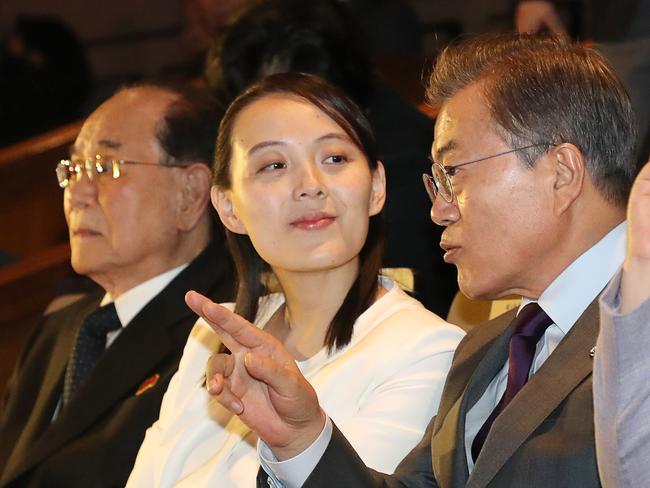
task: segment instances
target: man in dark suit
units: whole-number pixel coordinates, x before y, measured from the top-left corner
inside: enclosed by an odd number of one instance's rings
[[[316,395],[284,349],[265,334],[224,309],[195,294],[188,295],[188,303],[211,323],[234,355],[216,355],[210,362],[209,390],[263,438],[259,453],[266,473],[259,474],[260,485],[375,487],[383,486],[436,487],[590,487],[599,485],[594,442],[592,391],[592,355],[598,332],[597,297],[623,260],[625,244],[625,203],[637,168],[633,162],[636,137],[633,112],[623,86],[601,55],[584,47],[549,38],[512,34],[494,34],[460,41],[444,50],[432,73],[428,89],[429,100],[440,107],[432,150],[433,174],[424,177],[432,202],[432,219],[445,228],[441,239],[446,261],[456,264],[461,291],[473,298],[492,299],[516,293],[524,298],[521,308],[475,328],[459,345],[446,383],[439,409],[420,445],[401,463],[393,477],[368,470],[320,407]]]
[[[217,126],[223,109],[208,97],[190,89],[142,85],[122,90],[99,107],[85,122],[72,149],[70,160],[59,163],[56,173],[64,190],[64,208],[69,230],[72,266],[78,273],[94,279],[103,289],[43,318],[23,350],[6,394],[0,433],[0,486],[53,487],[124,486],[146,429],[157,419],[162,397],[180,359],[185,341],[196,318],[182,300],[188,289],[199,288],[219,302],[232,299],[232,270],[222,231],[209,211],[210,169]]]

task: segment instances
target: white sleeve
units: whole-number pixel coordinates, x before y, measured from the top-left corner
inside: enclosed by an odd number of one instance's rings
[[[278,461],[268,446],[261,440],[258,441],[258,457],[262,468],[268,476],[267,482],[270,487],[299,488],[304,484],[310,474],[316,466],[325,452],[331,438],[333,431],[333,426],[330,418],[327,417],[324,428],[314,442],[306,449],[296,456],[288,460],[282,461]]]

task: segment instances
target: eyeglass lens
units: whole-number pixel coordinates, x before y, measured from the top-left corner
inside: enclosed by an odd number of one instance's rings
[[[443,167],[437,163],[432,166],[433,177],[438,187],[439,192],[445,201],[450,202],[453,200],[453,190],[451,184],[447,175]]]
[[[120,165],[112,160],[103,160],[98,158],[81,161],[76,161],[64,160],[59,163],[56,168],[57,179],[61,188],[65,188],[73,181],[77,180],[82,176],[82,172],[85,172],[87,177],[91,180],[98,174],[110,173],[113,179],[118,179],[121,175]]]

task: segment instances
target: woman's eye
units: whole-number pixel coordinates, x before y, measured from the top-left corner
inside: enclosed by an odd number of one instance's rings
[[[276,161],[269,164],[263,166],[260,171],[265,172],[269,172],[284,169],[286,169],[287,165],[285,162],[277,161]]]
[[[322,161],[326,164],[339,164],[344,163],[348,161],[347,157],[343,155],[332,155],[326,158]]]

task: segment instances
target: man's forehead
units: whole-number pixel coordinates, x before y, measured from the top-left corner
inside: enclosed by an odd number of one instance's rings
[[[161,90],[140,88],[135,88],[122,91],[112,97],[91,114],[84,124],[71,150],[72,154],[118,150],[126,146],[157,144],[157,128],[165,113],[167,107],[174,97],[173,95]]]
[[[456,128],[459,122],[453,111],[450,111],[448,101],[442,105],[437,117],[434,130],[434,139],[431,153],[433,160],[440,160],[445,153],[457,148],[459,143],[456,136]]]
[[[434,141],[432,147],[432,157],[436,159],[451,151],[462,150],[469,146],[480,144],[483,139],[496,134],[492,117],[479,84],[473,84],[459,91],[442,104],[436,122],[434,132]]]
[[[123,145],[121,141],[113,139],[100,139],[96,141],[88,141],[82,138],[78,138],[78,139],[74,144],[70,146],[69,151],[71,155],[82,153],[87,150],[89,145],[91,145],[97,149],[112,150],[116,150],[120,149]]]

